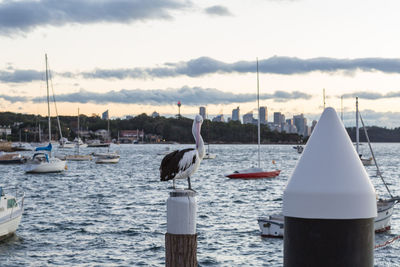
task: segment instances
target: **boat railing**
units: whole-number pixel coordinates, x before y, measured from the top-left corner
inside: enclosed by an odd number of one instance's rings
[[[2,190],[4,190],[7,192],[11,192],[10,196],[11,195],[13,195],[15,198],[15,203],[13,203],[13,205],[11,209],[10,217],[11,219],[14,213],[14,209],[18,207],[17,211],[18,210],[22,210],[24,206],[24,202],[25,194],[24,190],[19,186],[15,186],[17,187],[6,188],[2,188]],[[14,194],[11,193],[15,192],[14,193]]]

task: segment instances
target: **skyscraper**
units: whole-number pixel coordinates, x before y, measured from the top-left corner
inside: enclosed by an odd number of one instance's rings
[[[104,120],[108,120],[109,118],[109,112],[107,109],[106,111],[102,113],[102,119]]]
[[[293,116],[294,123],[297,128],[299,136],[300,135],[307,136],[308,133],[306,133],[307,119],[303,117],[305,116],[302,114],[298,115]]]
[[[237,108],[232,110],[232,121],[239,121],[240,119],[240,110],[238,106]]]
[[[243,116],[243,124],[249,124],[253,123],[254,117],[253,119],[253,114],[254,113],[250,112],[244,115]]]
[[[274,112],[274,124],[277,125],[281,125],[284,121],[285,123],[284,119],[284,115],[280,112]]]
[[[204,121],[206,118],[206,108],[204,107],[200,107],[199,109],[199,113],[202,117]]]
[[[260,107],[260,111],[259,109],[260,114],[259,116],[260,120],[260,124],[267,124],[268,119],[266,118],[268,118],[268,114],[267,107]]]

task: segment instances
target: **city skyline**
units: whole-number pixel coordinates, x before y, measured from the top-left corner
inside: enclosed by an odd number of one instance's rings
[[[199,106],[206,106],[210,116],[224,110],[225,115],[239,105],[244,114],[256,108],[256,57],[259,62],[260,86],[260,106],[267,106],[269,113],[280,112],[290,115],[300,114],[317,119],[322,111],[322,90],[326,91],[326,103],[340,112],[342,95],[345,114],[351,114],[355,109],[355,97],[360,96],[360,109],[373,126],[400,127],[400,109],[397,104],[400,96],[400,40],[396,35],[399,24],[397,13],[400,3],[390,0],[383,5],[377,0],[336,1],[332,3],[322,3],[316,0],[255,0],[249,4],[238,0],[209,0],[87,1],[22,0],[18,1],[0,1],[0,49],[8,52],[0,54],[0,110],[46,115],[44,72],[44,53],[48,54],[59,115],[74,115],[79,106],[81,114],[99,114],[110,109],[110,116],[138,115],[143,112],[150,114],[156,109],[160,114],[176,114],[176,102],[182,101],[181,115],[188,116],[197,115]]]

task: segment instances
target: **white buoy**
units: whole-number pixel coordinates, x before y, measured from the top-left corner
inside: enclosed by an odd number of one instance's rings
[[[196,193],[191,190],[176,189],[171,192],[167,202],[167,232],[165,236],[166,256],[166,266],[197,266],[197,243],[196,224],[197,202],[195,197]]]
[[[305,149],[293,172],[284,191],[283,204],[283,214],[285,218],[284,253],[284,266],[373,266],[374,219],[377,215],[376,197],[374,188],[365,170],[342,123],[333,108],[326,108],[323,113],[307,144]]]

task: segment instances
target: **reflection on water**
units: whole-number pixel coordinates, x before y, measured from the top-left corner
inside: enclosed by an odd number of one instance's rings
[[[0,262],[4,265],[125,265],[164,266],[164,235],[166,231],[166,201],[172,182],[160,182],[158,169],[163,156],[156,154],[165,150],[166,145],[121,145],[113,147],[121,153],[121,161],[115,165],[97,165],[93,162],[69,162],[67,172],[61,174],[33,175],[24,174],[21,166],[0,166],[3,186],[22,185],[26,192],[25,211],[17,235],[0,244]],[[223,174],[257,165],[257,145],[211,145],[212,152],[217,154],[216,159],[203,161],[198,171],[192,178],[192,186],[197,191],[198,211],[197,225],[198,235],[198,262],[202,266],[283,266],[283,244],[281,239],[265,239],[260,237],[257,221],[258,216],[279,212],[282,204],[282,192],[300,155],[289,145],[263,145],[261,149],[262,165],[264,169],[282,169],[281,175],[276,178],[255,180],[233,180],[226,178]],[[399,194],[399,144],[373,144],[378,162],[395,196]],[[376,266],[392,266],[400,261],[397,251],[400,243],[396,242],[375,252]],[[391,233],[377,235],[376,242],[380,243],[400,233],[400,210],[397,206],[394,213]],[[371,179],[380,196],[384,196],[385,190],[378,177]],[[371,176],[375,174],[375,167],[366,167]],[[188,147],[184,145],[168,145],[172,149]],[[85,148],[81,152],[95,152],[95,148]],[[179,180],[177,185],[186,186],[186,181]],[[274,159],[277,165],[271,164]]]

